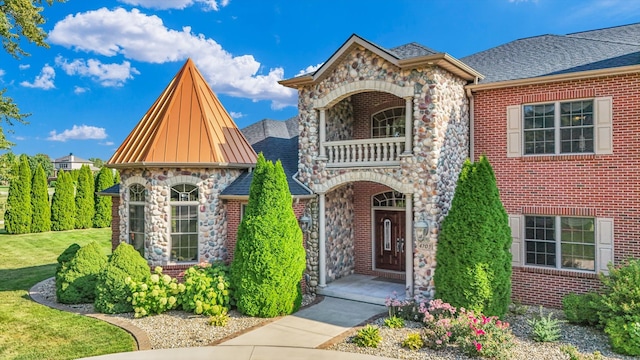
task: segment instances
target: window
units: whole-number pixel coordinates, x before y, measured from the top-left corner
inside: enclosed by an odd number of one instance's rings
[[[372,118],[372,137],[374,138],[405,137],[405,107],[397,107],[384,110],[373,115]]]
[[[592,99],[569,102],[559,102],[547,104],[527,105],[523,106],[524,132],[524,154],[582,153],[594,153],[594,107]]]
[[[132,184],[129,188],[129,234],[128,243],[131,244],[144,258],[145,232],[145,206],[146,190],[144,186],[140,184]]]
[[[372,199],[374,207],[394,207],[403,208],[406,206],[404,194],[396,191],[390,191],[375,195]]]
[[[241,203],[240,206],[240,219],[241,221],[244,217],[245,216],[248,204],[249,203]]]
[[[507,157],[519,157],[523,155],[585,154],[613,154],[612,100],[611,96],[593,99],[583,100],[562,101],[539,104],[514,105],[507,107]]]
[[[525,263],[528,265],[543,266],[566,269],[595,271],[596,245],[595,218],[589,218],[546,216],[525,216]]]
[[[193,262],[198,260],[198,189],[195,185],[187,184],[180,184],[172,187],[170,200],[171,208],[171,255],[170,260],[176,262]]]

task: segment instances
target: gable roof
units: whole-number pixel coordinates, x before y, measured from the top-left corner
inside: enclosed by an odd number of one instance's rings
[[[289,139],[298,136],[299,132],[298,125],[298,120],[297,116],[295,116],[285,121],[265,119],[250,125],[241,130],[244,135],[251,145],[255,144],[262,140],[271,137]]]
[[[183,66],[107,163],[107,166],[116,168],[147,167],[194,167],[198,168],[213,167],[252,167],[258,157],[200,73],[191,59],[188,59]]]
[[[612,28],[588,31],[566,35],[544,35],[516,40],[463,58],[461,60],[484,74],[485,78],[480,82],[481,84],[556,75],[640,65],[640,23]]]
[[[359,47],[363,47],[381,57],[385,60],[401,69],[435,65],[440,67],[466,80],[470,81],[484,77],[480,73],[454,57],[446,53],[437,52],[433,50],[416,43],[411,43],[396,47],[392,49],[387,49],[363,38],[353,33],[346,42],[326,61],[315,72],[280,81],[278,82],[285,86],[295,88],[316,83],[320,81],[325,77],[348,56],[351,51]]]
[[[71,162],[76,163],[81,163],[92,164],[93,166],[93,162],[90,161],[80,157],[76,156],[71,153],[70,154],[53,160],[54,163],[67,163]]]

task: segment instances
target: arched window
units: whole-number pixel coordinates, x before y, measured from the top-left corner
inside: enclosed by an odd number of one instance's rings
[[[170,260],[174,262],[194,262],[198,260],[198,187],[190,184],[178,184],[171,188],[170,204],[171,208],[171,255]]]
[[[129,210],[129,230],[128,243],[131,244],[144,258],[145,230],[145,212],[146,190],[144,186],[135,182],[134,184],[130,185],[128,189],[129,195],[129,202],[128,206]]]
[[[390,207],[405,208],[405,196],[401,193],[397,191],[390,191],[374,195],[372,199],[374,207]]]
[[[372,137],[376,138],[401,137],[405,136],[405,107],[396,107],[384,110],[372,115]]]

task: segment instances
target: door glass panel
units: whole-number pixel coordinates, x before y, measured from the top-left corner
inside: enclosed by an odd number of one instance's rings
[[[392,248],[391,241],[391,222],[389,219],[385,219],[384,222],[384,250],[387,251],[391,251],[391,246]]]

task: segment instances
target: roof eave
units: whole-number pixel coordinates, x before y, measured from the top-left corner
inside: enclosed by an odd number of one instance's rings
[[[282,80],[278,81],[278,83],[284,86],[296,89],[301,86],[303,86],[313,84],[313,76],[311,75],[305,75],[303,76],[295,77],[290,79]]]
[[[256,167],[256,163],[225,163],[221,162],[211,163],[166,163],[144,162],[133,162],[129,163],[108,163],[103,166],[116,169],[139,168],[231,168],[244,169]]]
[[[436,54],[410,58],[398,61],[398,65],[403,69],[415,67],[428,66],[436,65],[468,81],[474,81],[485,78],[482,74],[477,71],[456,58],[446,53],[439,53]]]
[[[483,84],[473,84],[467,85],[467,88],[472,91],[476,91],[511,87],[549,83],[592,78],[606,76],[610,76],[621,75],[640,72],[640,64],[638,65],[634,65],[612,68],[584,71],[562,74],[550,75],[528,78],[494,82]]]
[[[249,197],[249,195],[222,195],[222,194],[218,197],[223,200],[233,200],[244,201],[248,201]],[[291,195],[292,199],[297,199],[304,200],[309,199],[313,199],[317,196],[314,194],[310,194],[308,195]]]

